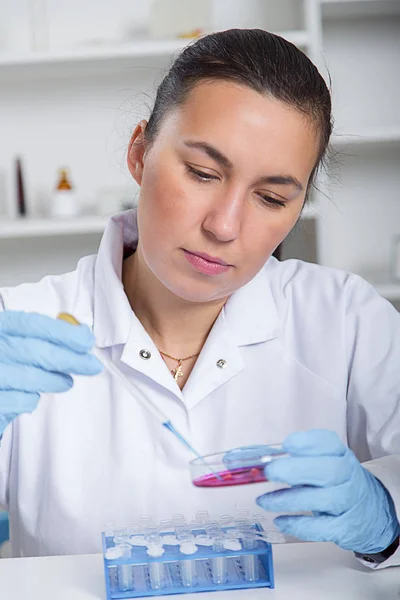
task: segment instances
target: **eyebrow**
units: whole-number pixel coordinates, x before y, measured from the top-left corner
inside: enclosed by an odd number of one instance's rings
[[[229,170],[233,169],[233,163],[222,153],[218,149],[206,142],[187,140],[183,143],[188,147],[198,149],[202,151],[223,167]],[[290,175],[272,175],[261,177],[256,183],[263,184],[290,185],[296,188],[300,191],[302,191],[303,187],[299,181],[294,177]]]
[[[208,156],[227,169],[233,169],[233,163],[223,154],[217,149],[213,146],[205,142],[188,140],[184,142],[186,146],[200,150],[207,154]]]
[[[290,185],[294,187],[300,191],[303,191],[303,187],[299,181],[294,177],[290,175],[273,175],[269,176],[261,177],[256,183],[262,184],[264,183],[269,184],[286,185]]]

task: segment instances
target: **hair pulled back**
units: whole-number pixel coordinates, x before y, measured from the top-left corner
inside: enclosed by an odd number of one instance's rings
[[[331,103],[330,93],[324,80],[316,67],[306,55],[293,44],[281,37],[260,29],[231,29],[204,36],[185,48],[172,65],[158,88],[153,109],[145,131],[146,143],[150,145],[154,141],[166,115],[184,103],[193,88],[200,82],[231,81],[282,101],[303,113],[315,125],[320,141],[320,146],[317,161],[310,178],[310,185],[327,151],[332,128]]]

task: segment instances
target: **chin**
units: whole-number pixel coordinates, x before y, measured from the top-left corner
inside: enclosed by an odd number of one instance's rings
[[[223,290],[216,285],[212,286],[203,285],[199,284],[195,285],[193,283],[186,285],[163,282],[169,291],[182,300],[193,303],[204,303],[218,300],[230,295],[232,291]]]

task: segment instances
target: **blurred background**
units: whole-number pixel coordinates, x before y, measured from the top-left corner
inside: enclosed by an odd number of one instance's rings
[[[302,219],[280,249],[281,259],[295,257],[358,273],[372,282],[380,293],[400,308],[400,74],[400,0],[68,0],[0,0],[0,287],[73,270],[79,257],[96,252],[108,216],[136,204],[138,191],[125,166],[125,154],[131,133],[138,120],[148,117],[156,87],[175,54],[197,34],[234,27],[260,27],[280,34],[300,47],[316,63],[327,82],[331,76],[336,131],[332,141],[333,157]]]

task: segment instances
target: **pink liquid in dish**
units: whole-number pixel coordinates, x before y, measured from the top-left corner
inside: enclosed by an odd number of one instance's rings
[[[218,474],[212,473],[204,475],[193,480],[193,484],[198,487],[219,487],[239,485],[262,482],[266,482],[267,480],[264,474],[264,466],[256,466],[252,467],[249,467],[218,472]]]

